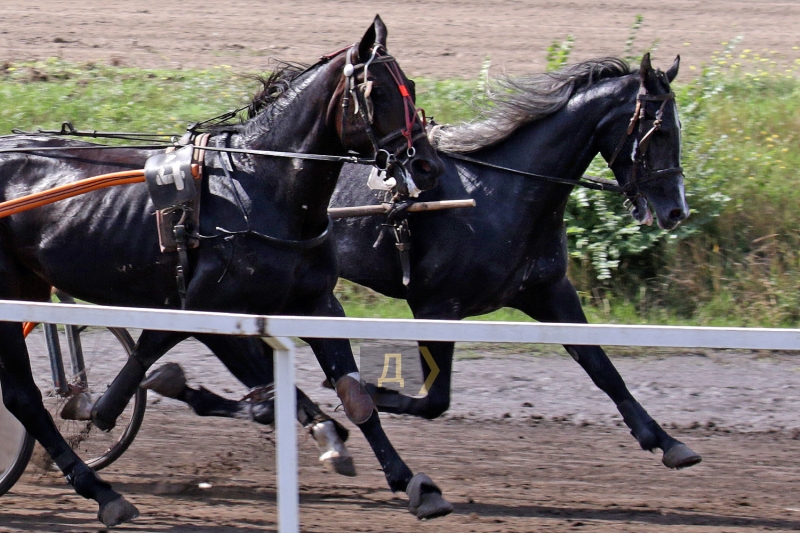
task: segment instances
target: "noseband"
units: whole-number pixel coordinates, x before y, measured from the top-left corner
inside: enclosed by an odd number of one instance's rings
[[[654,133],[661,129],[663,121],[663,113],[667,103],[675,98],[674,92],[658,95],[653,95],[648,93],[644,83],[641,83],[637,98],[636,106],[625,134],[621,139],[608,164],[610,169],[628,139],[633,134],[638,121],[638,132],[634,142],[632,157],[633,166],[629,182],[623,187],[623,192],[630,200],[642,194],[639,187],[644,184],[660,177],[676,174],[681,174],[683,171],[681,166],[661,169],[648,169],[646,156],[650,141]],[[662,102],[653,120],[646,120],[646,102]],[[642,172],[638,172],[641,166]]]
[[[370,57],[365,63],[353,64],[352,57],[356,44],[347,49],[345,66],[343,70],[346,85],[342,103],[343,110],[342,119],[342,138],[346,136],[347,115],[351,97],[355,102],[355,112],[359,114],[364,125],[366,134],[373,146],[375,163],[379,170],[384,171],[397,164],[404,165],[415,156],[414,142],[425,137],[424,111],[422,109],[423,119],[419,119],[417,108],[403,79],[395,58],[388,54],[380,54],[383,46],[375,43]],[[374,108],[371,97],[373,81],[369,79],[369,67],[374,64],[384,64],[391,75],[403,99],[405,122],[406,126],[378,139],[372,126],[374,119]],[[401,137],[406,140],[393,150],[387,147]],[[364,79],[362,83],[357,84],[357,69],[363,69]]]

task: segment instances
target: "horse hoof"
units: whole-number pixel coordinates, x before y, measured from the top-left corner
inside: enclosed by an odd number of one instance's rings
[[[684,444],[680,443],[671,448],[663,454],[662,463],[667,467],[673,469],[680,469],[690,467],[701,462],[702,457]]]
[[[335,422],[332,420],[325,420],[312,426],[310,432],[316,443],[319,450],[323,452],[319,459],[322,464],[328,471],[351,477],[356,476],[356,472],[353,459],[348,450],[339,432]]]
[[[349,477],[355,477],[357,474],[354,462],[352,456],[345,456],[341,455],[337,452],[329,451],[322,454],[319,459],[325,469],[330,472]]]
[[[150,389],[163,396],[170,398],[177,398],[187,385],[185,374],[179,364],[175,363],[167,363],[152,372],[140,384],[140,388]]]
[[[99,417],[97,411],[93,410],[91,418],[93,425],[102,431],[108,432],[116,427],[116,419],[109,420],[103,419]]]
[[[59,416],[64,420],[87,421],[91,420],[91,412],[94,404],[94,400],[89,392],[82,392],[82,393],[72,396],[65,404]]]
[[[107,527],[112,527],[131,520],[139,516],[139,512],[137,508],[122,497],[120,497],[101,507],[98,513],[98,519]]]
[[[422,473],[418,473],[412,478],[407,487],[406,491],[409,498],[409,511],[413,514],[420,520],[436,518],[450,514],[453,510],[453,505],[442,497],[442,492],[434,482],[426,475]]]

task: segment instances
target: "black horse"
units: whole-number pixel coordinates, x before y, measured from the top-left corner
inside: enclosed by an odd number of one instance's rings
[[[403,285],[404,271],[392,236],[386,234],[386,217],[340,219],[334,225],[342,277],[372,288],[394,298],[406,298],[416,318],[458,319],[487,313],[506,306],[517,308],[539,321],[586,323],[579,299],[567,276],[566,234],[563,218],[568,196],[598,151],[603,155],[634,206],[633,216],[642,222],[652,222],[648,201],[655,206],[659,226],[671,230],[688,215],[680,163],[680,125],[670,83],[678,73],[679,59],[664,73],[653,69],[646,55],[636,73],[627,64],[612,58],[585,62],[548,74],[508,81],[483,119],[469,124],[433,130],[432,136],[446,165],[437,187],[420,195],[421,200],[475,198],[477,208],[408,215],[411,243],[409,284]],[[640,445],[647,450],[661,449],[665,466],[679,469],[699,463],[702,457],[666,433],[631,395],[618,373],[600,346],[565,346],[601,390],[612,398]],[[379,410],[436,419],[449,408],[454,342],[424,342],[440,371],[425,397],[412,398],[384,388],[369,386]],[[250,404],[226,400],[206,390],[191,390],[178,367],[163,367],[152,374],[156,391],[187,401],[198,413],[234,417]],[[363,186],[369,171],[346,164],[331,201],[331,207],[357,206],[388,201],[388,193],[373,193]],[[426,381],[430,373],[430,365],[421,363]],[[261,372],[260,381],[267,384],[267,372]]]
[[[251,118],[241,124],[218,125],[211,133],[200,200],[199,247],[189,252],[184,303],[187,309],[265,314],[344,315],[332,292],[337,276],[335,244],[326,238],[330,223],[326,211],[343,163],[335,158],[353,152],[373,156],[395,173],[398,181],[424,189],[433,186],[442,164],[422,131],[413,103],[413,87],[386,50],[386,28],[377,17],[360,42],[328,56],[306,69],[289,66],[270,78],[251,106]],[[78,298],[94,303],[177,308],[182,300],[176,277],[176,254],[159,252],[153,203],[143,185],[129,185],[90,194],[11,216],[0,221],[0,298],[46,302],[54,285]],[[136,517],[138,511],[87,467],[60,436],[44,408],[33,379],[20,323],[0,323],[0,378],[4,403],[48,452],[78,493],[99,503],[99,519],[108,526]],[[0,201],[94,175],[141,168],[159,149],[104,149],[88,143],[38,135],[0,137]],[[408,491],[411,511],[423,518],[445,514],[453,509],[425,474],[412,475],[383,432],[376,409],[363,386],[348,341],[308,339],[322,368],[342,400],[347,416],[359,426],[375,452],[392,491]],[[150,365],[187,335],[183,333],[144,331],[130,359],[92,411],[93,422],[101,428],[111,428]],[[241,366],[235,343],[215,336],[196,335],[230,367]],[[327,156],[320,159],[272,157],[247,150],[278,151]],[[272,354],[264,344],[255,340],[264,359]],[[213,150],[229,148],[242,150],[233,154]]]
[[[632,215],[641,222],[652,222],[648,203],[654,206],[659,226],[670,230],[688,216],[680,158],[680,123],[670,84],[678,73],[679,57],[666,72],[653,69],[647,54],[635,72],[625,62],[611,58],[584,62],[548,74],[507,80],[479,121],[435,130],[430,134],[446,166],[437,187],[420,195],[420,200],[475,199],[477,208],[407,215],[410,233],[410,281],[406,287],[394,237],[381,235],[386,217],[337,220],[333,228],[341,267],[340,276],[394,298],[406,299],[416,319],[457,319],[484,314],[506,306],[518,309],[540,322],[586,323],[577,293],[566,276],[568,258],[564,214],[568,196],[598,152],[604,157],[634,207]],[[616,405],[643,450],[661,449],[665,466],[680,469],[700,462],[700,456],[667,434],[633,397],[600,346],[566,346],[567,350]],[[454,342],[424,342],[441,371],[424,397],[412,398],[387,389],[370,388],[379,410],[435,419],[449,408]],[[367,171],[346,164],[330,203],[332,207],[356,206],[386,201],[384,195],[364,188]],[[490,167],[494,164],[540,176],[531,176]],[[423,370],[426,380],[431,368],[423,362]]]

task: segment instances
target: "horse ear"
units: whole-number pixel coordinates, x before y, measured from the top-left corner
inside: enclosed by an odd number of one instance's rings
[[[677,55],[671,67],[666,71],[666,75],[670,83],[675,79],[678,73],[679,69],[680,59],[680,55]]]
[[[380,44],[385,48],[386,47],[387,33],[386,27],[379,15],[376,15],[372,25],[368,29],[362,38],[359,45],[359,57],[362,61],[366,61],[370,56],[373,45]]]
[[[381,44],[385,49],[387,44],[388,31],[380,16],[376,14],[376,16],[373,22],[373,25],[375,29],[376,35],[375,41]]]
[[[648,51],[642,58],[639,71],[639,75],[642,82],[643,82],[647,79],[648,75],[652,70],[652,64],[651,66],[650,55]]]

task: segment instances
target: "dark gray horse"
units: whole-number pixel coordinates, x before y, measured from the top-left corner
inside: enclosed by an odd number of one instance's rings
[[[577,293],[566,276],[568,259],[564,215],[568,196],[598,152],[605,158],[634,207],[633,216],[642,223],[652,221],[648,203],[654,207],[659,227],[670,230],[688,216],[680,159],[681,127],[670,84],[678,73],[679,57],[665,73],[652,68],[648,54],[635,72],[617,58],[588,61],[555,72],[511,80],[495,96],[480,121],[434,130],[431,136],[446,166],[437,187],[421,194],[419,200],[474,199],[478,207],[408,215],[410,238],[410,281],[406,287],[393,236],[380,237],[386,217],[341,219],[334,226],[340,264],[340,276],[394,298],[406,299],[416,318],[458,320],[507,307],[517,308],[540,322],[586,323]],[[600,346],[566,346],[567,350],[616,405],[643,450],[662,449],[664,465],[680,469],[700,462],[700,456],[666,433],[633,397]],[[436,418],[449,408],[454,342],[424,342],[441,371],[424,397],[412,398],[386,389],[372,388],[376,403],[382,411]],[[369,171],[346,165],[331,201],[332,208],[372,204],[385,200],[384,194],[368,190],[363,184]],[[495,168],[485,164],[501,166],[568,181],[568,185]],[[426,379],[431,368],[422,364]]]

